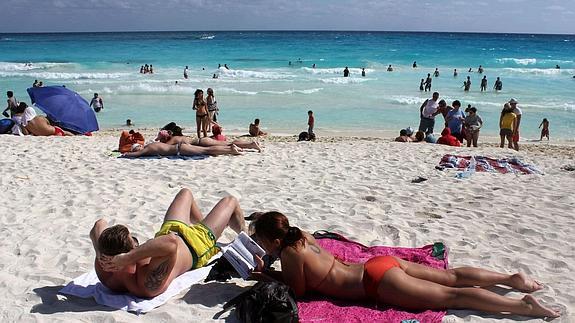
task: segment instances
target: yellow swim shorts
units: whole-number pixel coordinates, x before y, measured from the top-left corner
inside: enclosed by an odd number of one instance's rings
[[[210,259],[212,257],[219,252],[219,247],[216,246],[216,239],[214,234],[208,227],[201,223],[190,225],[180,221],[174,220],[168,220],[162,224],[161,229],[156,233],[155,237],[165,235],[173,232],[179,235],[190,249],[193,259],[192,269],[200,268],[206,265]]]

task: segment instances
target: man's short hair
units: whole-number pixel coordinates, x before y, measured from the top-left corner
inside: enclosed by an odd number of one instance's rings
[[[115,225],[105,229],[101,234],[98,240],[98,248],[101,253],[107,255],[112,256],[123,253],[126,253],[133,249],[133,242],[130,237],[128,228],[123,225]]]
[[[456,107],[455,106],[461,107],[461,104],[459,100],[456,100],[452,102],[452,106]]]
[[[445,106],[447,105],[446,101],[442,99],[442,101],[441,99],[438,103],[439,106]]]
[[[259,124],[260,121],[259,118],[257,118],[254,120],[254,124]]]

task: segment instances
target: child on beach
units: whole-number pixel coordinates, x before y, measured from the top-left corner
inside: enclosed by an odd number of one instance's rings
[[[313,113],[313,111],[309,110],[308,113],[308,133],[310,137],[315,133],[313,131],[315,119]]]
[[[476,114],[477,110],[474,106],[470,108],[466,109],[467,115],[464,120],[464,125],[467,143],[467,147],[471,147],[473,143],[473,147],[477,147],[478,138],[480,130],[482,126],[483,122],[480,116]]]
[[[513,149],[512,138],[513,132],[515,128],[516,130],[517,124],[517,118],[510,104],[506,103],[501,113],[500,120],[500,136],[501,140],[500,144],[500,148],[504,148],[505,138],[507,138],[508,142],[508,148]]]
[[[549,121],[545,118],[544,118],[539,126],[540,129],[541,127],[541,132],[540,141],[542,141],[543,137],[546,137],[549,141]]]

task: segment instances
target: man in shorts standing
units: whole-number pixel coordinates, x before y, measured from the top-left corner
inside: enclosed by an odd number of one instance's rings
[[[435,116],[440,113],[439,106],[437,102],[439,98],[439,93],[434,91],[432,98],[428,99],[421,105],[420,110],[420,122],[418,130],[423,132],[427,135],[433,133],[433,130],[435,122]]]
[[[518,101],[514,98],[513,98],[509,100],[509,103],[513,109],[513,112],[516,116],[517,123],[512,136],[513,148],[517,151],[519,151],[519,144],[518,144],[520,137],[520,131],[519,133],[521,119],[522,117],[522,111],[518,106]]]

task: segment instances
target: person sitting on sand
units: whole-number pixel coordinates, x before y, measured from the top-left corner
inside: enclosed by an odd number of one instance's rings
[[[437,139],[437,144],[441,144],[446,145],[460,147],[461,145],[460,141],[455,136],[451,135],[451,131],[449,127],[445,127],[441,133],[441,137]]]
[[[207,264],[211,257],[220,251],[215,243],[226,227],[230,226],[237,234],[246,230],[243,213],[236,198],[228,195],[219,201],[207,216],[203,216],[190,190],[182,189],[175,197],[168,209],[161,227],[154,238],[140,245],[126,226],[120,224],[109,227],[105,219],[98,219],[91,230],[90,235],[96,253],[95,268],[99,280],[107,287],[116,292],[126,292],[139,297],[154,297],[164,292],[175,278],[192,269],[200,268]]]
[[[15,116],[11,119],[20,127],[21,133],[17,132],[18,134],[40,136],[73,136],[74,134],[59,127],[52,124],[49,119],[43,116],[36,115],[35,110],[24,102],[20,102],[15,111]]]
[[[257,117],[254,121],[254,123],[250,124],[249,128],[249,132],[250,136],[254,137],[263,136],[267,135],[267,133],[260,130],[260,121]]]
[[[226,142],[227,138],[223,135],[222,131],[222,127],[218,124],[216,122],[212,122],[212,136],[209,137],[212,139],[222,142]]]
[[[340,299],[372,301],[411,310],[422,310],[469,309],[495,313],[508,312],[514,314],[537,317],[556,317],[560,315],[557,311],[543,306],[531,294],[518,299],[503,296],[482,288],[499,284],[508,286],[525,293],[530,293],[541,289],[542,285],[523,273],[509,275],[472,267],[462,267],[445,270],[428,267],[392,256],[376,256],[363,263],[343,263],[321,247],[312,235],[290,225],[286,215],[273,211],[260,214],[252,224],[258,242],[269,255],[280,257],[282,271],[262,271],[264,263],[261,258],[257,258],[258,266],[252,275],[259,279],[276,279],[282,281],[291,287],[297,297],[313,292]]]
[[[208,155],[212,156],[225,155],[241,155],[243,151],[242,149],[232,144],[232,145],[204,147],[192,145],[184,143],[173,144],[175,145],[159,142],[154,142],[145,146],[137,145],[139,146],[134,145],[130,152],[123,154],[123,157],[134,158],[146,156],[191,156]]]

